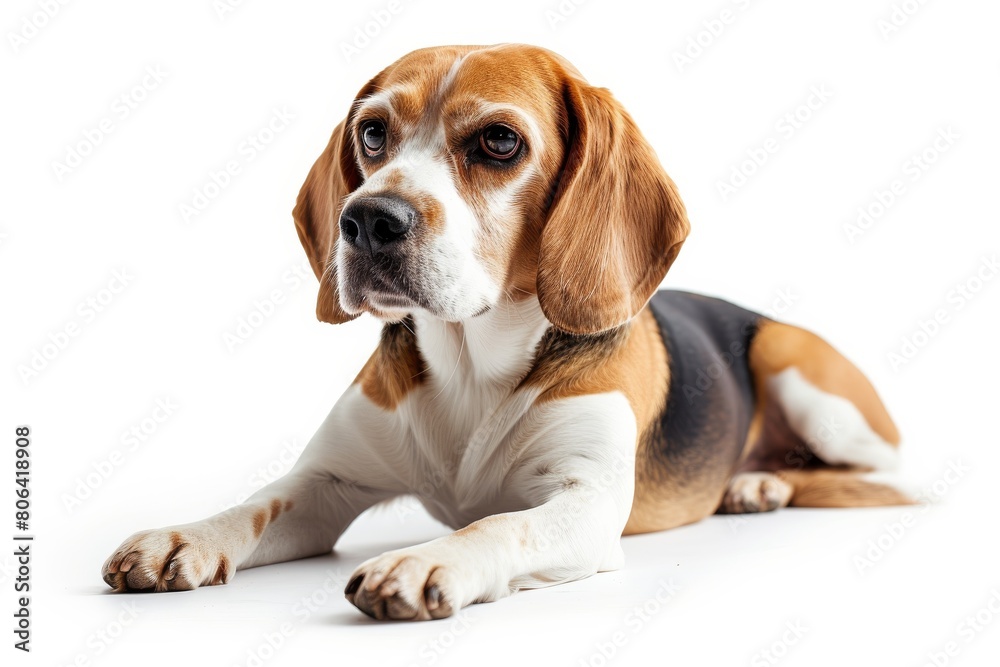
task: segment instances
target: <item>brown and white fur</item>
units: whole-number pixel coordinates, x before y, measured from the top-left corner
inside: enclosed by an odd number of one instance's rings
[[[899,435],[872,387],[858,370],[817,336],[785,324],[762,320],[745,360],[753,377],[752,424],[736,445],[716,442],[710,430],[699,435],[700,464],[671,466],[656,451],[665,446],[657,432],[671,389],[668,350],[647,304],[681,248],[690,226],[675,187],[627,113],[605,89],[592,87],[561,57],[536,47],[505,45],[489,47],[443,47],[415,51],[384,70],[363,88],[307,177],[294,211],[297,230],[319,280],[318,319],[339,324],[367,311],[385,322],[381,342],[359,376],[334,407],[291,472],[238,506],[199,522],[137,533],[125,541],[103,566],[104,580],[117,591],[170,591],[227,583],[238,569],[329,553],[347,526],[366,508],[401,495],[416,494],[432,515],[457,531],[445,537],[374,557],[357,568],[345,592],[351,603],[375,618],[426,619],[446,617],[464,606],[623,567],[622,534],[658,531],[699,520],[717,511],[750,512],[785,506],[854,506],[908,502],[894,489],[865,481],[862,472],[893,466]],[[823,421],[832,416],[844,427],[820,437]],[[516,155],[495,159],[516,143]]]

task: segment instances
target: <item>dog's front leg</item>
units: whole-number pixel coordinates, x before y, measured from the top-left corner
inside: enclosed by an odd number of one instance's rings
[[[427,543],[383,554],[362,564],[350,578],[345,594],[362,612],[379,619],[424,620],[447,617],[470,603],[498,600],[522,588],[537,588],[588,577],[596,572],[620,568],[624,562],[619,540],[632,506],[636,428],[633,412],[624,397],[617,393],[566,399],[534,408],[527,418],[518,450],[523,452],[504,482],[504,493],[512,493],[525,500],[530,509],[487,516],[447,536]]]
[[[368,401],[354,385],[338,402],[290,473],[255,493],[247,502],[200,521],[136,533],[124,541],[103,566],[103,579],[117,591],[173,591],[227,583],[236,570],[328,553],[345,528],[366,508],[399,494],[402,490],[373,453],[370,433],[393,434],[394,425],[386,423],[387,417]]]

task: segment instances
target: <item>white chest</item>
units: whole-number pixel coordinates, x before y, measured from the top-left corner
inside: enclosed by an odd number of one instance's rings
[[[400,414],[410,438],[412,490],[438,519],[453,525],[462,525],[487,514],[513,509],[525,502],[515,490],[503,484],[524,441],[515,428],[530,409],[536,395],[515,388],[534,360],[537,345],[548,326],[535,299],[492,311],[462,325],[417,317],[415,322],[419,349],[428,367],[426,381],[400,405]]]

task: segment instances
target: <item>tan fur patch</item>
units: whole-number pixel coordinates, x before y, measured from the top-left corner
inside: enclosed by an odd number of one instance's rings
[[[545,341],[541,342],[542,351],[532,370],[521,384],[527,387],[544,387],[538,402],[559,400],[576,396],[619,391],[626,396],[636,416],[638,429],[641,434],[663,409],[668,383],[668,366],[665,347],[662,342],[657,324],[651,312],[646,308],[629,324],[615,331],[597,336],[579,337],[562,334],[553,334],[566,337],[565,349],[554,347],[547,351]]]
[[[259,538],[262,534],[268,522],[268,514],[262,509],[255,512],[252,519],[252,525],[254,536],[255,538]]]
[[[859,473],[844,470],[817,469],[813,470],[781,470],[774,473],[793,486],[794,490],[790,506],[823,508],[909,505],[916,504],[906,494],[890,486],[864,480]]]
[[[760,388],[760,381],[793,366],[798,370],[809,383],[823,391],[849,400],[857,407],[872,430],[888,443],[898,445],[900,441],[899,432],[871,383],[853,364],[820,337],[801,328],[779,322],[765,321],[761,326],[751,346],[749,357],[751,369]]]
[[[361,387],[362,391],[370,400],[383,409],[392,410],[413,388],[425,382],[425,366],[416,345],[416,340],[411,330],[414,324],[410,323],[387,324],[383,329],[380,344],[355,380]]]

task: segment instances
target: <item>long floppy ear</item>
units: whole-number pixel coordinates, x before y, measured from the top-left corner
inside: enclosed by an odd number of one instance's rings
[[[649,300],[677,255],[690,229],[686,213],[675,186],[629,115],[606,89],[593,87],[567,73],[563,92],[566,109],[566,158],[542,234],[538,266],[537,289],[542,310],[553,325],[569,333],[590,334],[616,328],[635,316]]]
[[[347,195],[361,185],[363,179],[357,168],[349,138],[345,131],[346,120],[337,125],[324,151],[313,165],[299,193],[293,215],[298,235],[320,284],[316,312],[318,320],[338,325],[358,316],[344,311],[341,306],[338,293],[336,259],[334,254],[339,233],[339,218],[343,202]]]

